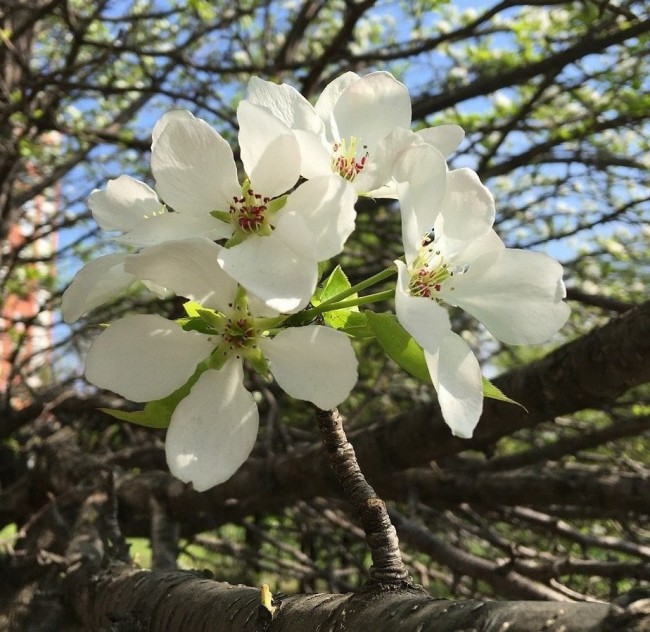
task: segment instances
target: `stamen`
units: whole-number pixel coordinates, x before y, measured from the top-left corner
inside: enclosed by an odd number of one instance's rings
[[[230,350],[248,348],[256,340],[256,332],[255,328],[248,318],[230,319],[225,327],[223,334],[223,338],[228,344]]]
[[[455,275],[467,273],[470,264],[465,264],[461,266],[451,266],[445,259],[440,249],[434,249],[436,238],[435,233],[432,228],[422,239],[420,250],[417,257],[409,267],[410,276],[409,289],[411,295],[420,297],[431,298],[437,301],[436,295],[445,286],[447,290],[453,290],[454,286],[450,286],[445,282]]]
[[[435,230],[432,228],[423,238],[421,243],[423,248],[428,246],[435,241]]]
[[[251,189],[248,189],[243,196],[233,196],[233,202],[228,209],[231,216],[231,220],[235,227],[246,233],[255,233],[260,231],[265,225],[267,208],[270,198],[256,193]]]
[[[349,147],[346,143],[346,139],[342,139],[339,143],[335,143],[333,147],[332,166],[332,170],[348,181],[353,181],[358,174],[365,168],[369,155],[366,145],[363,145],[363,152],[360,158],[357,159],[357,145],[358,139],[352,136],[349,140]]]

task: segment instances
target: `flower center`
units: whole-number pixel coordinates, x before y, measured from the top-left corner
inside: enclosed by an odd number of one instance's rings
[[[251,189],[247,189],[242,196],[234,196],[229,208],[230,219],[235,228],[245,233],[258,233],[263,231],[266,227],[268,223],[267,212],[268,208],[267,206],[270,201],[270,197],[264,197]]]
[[[366,145],[363,145],[360,157],[357,157],[358,139],[355,137],[351,137],[348,144],[344,138],[339,142],[334,144],[333,148],[332,165],[332,170],[348,181],[353,181],[358,174],[363,170],[366,165],[369,155]]]
[[[212,319],[214,331],[219,334],[219,338],[210,358],[210,366],[214,369],[220,369],[230,357],[247,358],[253,363],[263,361],[261,352],[257,346],[257,340],[260,334],[259,327],[256,327],[255,319],[244,309],[237,309],[229,317],[219,313]]]
[[[247,317],[231,318],[226,322],[222,336],[231,351],[237,351],[249,348],[254,345],[257,337],[257,332],[253,323]]]
[[[435,299],[447,280],[457,274],[464,274],[468,269],[468,265],[459,267],[451,266],[444,256],[436,243],[436,238],[433,229],[422,238],[420,250],[417,257],[409,266],[410,278],[408,289],[412,296],[416,296]]]

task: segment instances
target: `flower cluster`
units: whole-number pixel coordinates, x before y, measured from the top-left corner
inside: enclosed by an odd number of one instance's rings
[[[561,266],[544,254],[507,249],[492,228],[495,212],[492,196],[470,169],[448,170],[446,160],[463,139],[462,128],[449,124],[412,133],[410,100],[407,88],[386,71],[360,76],[348,72],[327,85],[314,106],[293,88],[253,78],[237,111],[242,176],[229,143],[208,124],[185,110],[170,111],[159,120],[152,133],[151,168],[156,188],[124,175],[90,194],[89,205],[97,224],[132,251],[108,255],[89,262],[76,276],[63,296],[63,317],[70,323],[139,281],[156,293],[171,292],[186,299],[187,317],[173,321],[154,315],[131,315],[108,326],[93,343],[86,361],[87,380],[137,402],[149,402],[140,416],[159,415],[158,424],[168,427],[165,450],[171,472],[201,491],[227,480],[247,458],[256,440],[259,417],[254,397],[244,386],[243,361],[260,375],[271,376],[288,394],[328,410],[346,399],[357,380],[357,363],[350,339],[361,330],[366,338],[373,329],[357,307],[372,300],[359,296],[338,267],[319,287],[321,264],[340,254],[355,226],[357,196],[388,197],[399,201],[405,255],[377,281],[397,272],[394,310],[403,332],[418,344],[445,419],[455,435],[470,437],[482,411],[483,385],[479,364],[466,341],[453,331],[445,305],[458,306],[482,322],[497,339],[516,345],[546,341],[567,319]]]

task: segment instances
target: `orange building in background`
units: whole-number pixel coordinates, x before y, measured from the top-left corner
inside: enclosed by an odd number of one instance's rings
[[[0,397],[4,397],[10,388],[13,407],[19,407],[27,402],[28,389],[41,387],[51,365],[54,318],[54,314],[48,306],[51,296],[51,284],[55,271],[56,233],[47,229],[60,209],[59,190],[57,186],[52,188],[50,195],[38,195],[24,207],[19,222],[10,227],[8,238],[2,246],[2,265],[0,277],[3,281],[2,300],[0,304]],[[27,177],[37,177],[36,168],[30,163],[27,167]]]

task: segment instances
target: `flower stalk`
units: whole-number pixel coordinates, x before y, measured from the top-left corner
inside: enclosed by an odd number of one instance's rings
[[[327,312],[352,307],[393,299],[395,294],[394,290],[387,290],[385,291],[376,293],[369,295],[348,300],[342,300],[339,302],[332,303],[328,301],[328,305],[322,304],[309,310],[308,310],[310,319],[313,319],[316,315]]]
[[[397,273],[397,269],[393,266],[392,266],[384,270],[353,286],[320,304],[317,309],[341,301],[381,282],[389,278]],[[313,310],[307,310],[307,314]]]

